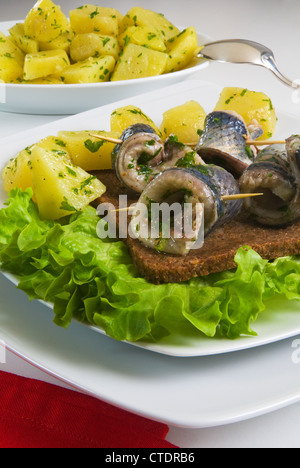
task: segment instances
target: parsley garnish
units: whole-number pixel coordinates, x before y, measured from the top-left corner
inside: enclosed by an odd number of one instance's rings
[[[90,151],[90,152],[95,153],[99,150],[104,143],[104,140],[95,142],[89,139],[84,142],[85,147]]]
[[[195,160],[196,152],[193,151],[188,153],[183,157],[181,158],[176,162],[176,167],[194,167],[195,165]]]
[[[74,207],[70,205],[66,197],[65,198],[64,196],[63,201],[60,207],[61,210],[72,212],[76,212],[77,211]]]

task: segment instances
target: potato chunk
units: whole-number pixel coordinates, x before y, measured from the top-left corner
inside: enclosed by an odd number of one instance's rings
[[[23,51],[15,44],[11,38],[6,36],[2,33],[0,31],[0,56],[2,56],[13,59],[14,60],[21,66],[23,66],[24,62],[25,55]]]
[[[144,113],[141,109],[133,105],[129,105],[124,107],[119,108],[114,111],[111,116],[111,131],[114,132],[120,136],[123,132],[125,130],[130,126],[138,123],[141,124],[145,124],[150,126],[160,135],[160,131],[151,118]]]
[[[23,76],[23,72],[24,54],[11,39],[0,32],[0,81],[6,83],[22,80]]]
[[[40,51],[53,50],[64,50],[69,54],[71,44],[74,37],[74,33],[71,31],[67,31],[58,37],[50,41],[42,42],[41,40],[39,43],[39,47]]]
[[[38,41],[32,39],[28,37],[25,33],[25,31],[24,24],[20,23],[18,23],[8,30],[12,39],[21,50],[25,53],[35,53],[39,51],[39,46]]]
[[[119,45],[118,41],[115,37],[109,36],[104,36],[99,34],[93,33],[88,33],[86,34],[80,34],[76,35],[71,45],[70,49],[70,53],[71,59],[75,62],[83,61],[90,57],[97,57],[105,55],[113,56],[116,61],[119,54]]]
[[[149,27],[158,31],[162,34],[166,41],[180,33],[179,29],[175,26],[161,14],[139,7],[134,7],[125,15],[122,24],[121,32],[123,33],[128,27],[132,26],[136,26]]]
[[[198,48],[198,40],[196,31],[194,27],[191,27],[181,32],[178,36],[177,36],[169,40],[167,43],[168,60],[167,61],[165,73],[173,72],[181,70],[187,67],[192,61],[194,57],[195,52]]]
[[[26,148],[19,153],[16,157],[10,160],[4,169],[2,173],[3,185],[4,190],[9,193],[12,189],[17,188],[24,190],[28,188],[33,188],[33,184],[31,166],[31,152],[30,148]]]
[[[6,37],[4,34],[0,32],[0,81],[4,83],[8,83],[21,80],[23,76],[23,72],[24,54],[17,46],[10,37]]]
[[[168,57],[168,55],[162,52],[155,51],[135,44],[128,44],[123,50],[123,52],[117,64],[114,72],[110,81],[117,81],[142,78],[160,75],[164,73]]]
[[[177,136],[179,141],[186,144],[196,144],[199,140],[199,132],[203,130],[206,116],[206,112],[198,102],[191,100],[182,105],[178,106],[166,111],[163,116],[163,121],[160,128],[164,140],[172,134]]]
[[[72,31],[76,34],[80,34],[96,32],[104,35],[117,37],[119,33],[119,21],[121,21],[119,12],[117,10],[88,4],[70,11],[70,19]]]
[[[18,61],[10,56],[5,55],[3,56],[0,55],[0,80],[5,83],[18,82],[22,81],[23,73],[23,68],[18,62]]]
[[[69,154],[67,150],[65,142],[60,139],[59,137],[53,136],[49,136],[45,138],[44,138],[38,142],[35,146],[37,146],[46,150],[50,152],[62,159],[68,162],[72,162]]]
[[[39,78],[34,80],[17,80],[18,83],[29,85],[40,85],[38,84],[47,85],[58,85],[56,84],[62,85],[64,84],[62,80],[58,76],[52,75],[54,76],[50,75],[48,76],[43,78]]]
[[[92,57],[80,62],[71,65],[64,70],[62,74],[62,78],[66,84],[94,83],[103,82],[107,82],[109,79],[114,69],[115,65],[115,61],[114,57],[110,56],[103,56],[98,58]]]
[[[39,0],[30,11],[27,16],[24,23],[25,33],[28,36],[32,39],[45,42],[53,40],[64,33],[70,30],[70,25],[69,21],[62,11],[60,7],[56,5],[50,0]]]
[[[97,134],[113,138],[119,138],[119,133],[114,132],[98,131],[62,131],[58,133],[58,139],[64,143],[66,151],[67,151],[71,158],[72,163],[87,171],[112,169],[111,154],[115,146],[115,144],[91,137],[90,134]]]
[[[271,138],[275,131],[277,122],[276,113],[271,100],[264,92],[258,92],[236,87],[225,87],[221,93],[219,100],[214,110],[231,110],[236,112],[243,117],[247,125],[251,123],[254,119],[260,124],[264,131],[263,135],[259,139],[263,140],[266,139]]]
[[[25,190],[30,187],[33,188],[31,156],[34,147],[38,147],[50,152],[68,163],[72,163],[64,144],[57,136],[48,136],[37,143],[19,152],[17,156],[9,161],[2,173],[3,184],[4,190],[9,191],[14,188],[18,188]]]
[[[24,79],[29,80],[34,80],[40,78],[47,77],[47,76],[61,73],[70,63],[69,58],[67,54],[64,50],[51,50],[49,51],[44,51],[33,54],[27,54],[25,58],[24,69]]]
[[[131,26],[126,29],[124,33],[120,35],[119,40],[121,48],[124,48],[128,43],[132,43],[141,46],[148,47],[154,50],[162,52],[166,52],[166,46],[163,34],[159,31],[155,30],[155,28],[147,27],[148,26],[141,27],[135,26]]]
[[[78,167],[71,164],[56,156],[51,152],[37,146],[32,149],[31,158],[32,176],[34,191],[40,215],[42,219],[56,220],[75,212],[81,210],[93,201],[102,196],[106,189],[104,185],[97,179]]]

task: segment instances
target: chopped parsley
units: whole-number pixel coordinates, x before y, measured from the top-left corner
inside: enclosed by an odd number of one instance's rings
[[[137,168],[138,170],[138,175],[144,175],[145,177],[145,181],[148,181],[150,176],[153,172],[153,171],[149,166],[142,164]]]
[[[81,183],[80,190],[82,190],[87,186],[91,184],[93,180],[97,179],[96,178],[95,176],[91,176],[85,180]]]
[[[95,153],[101,148],[104,143],[104,140],[100,141],[93,142],[93,141],[89,139],[84,142],[84,145],[90,152]]]
[[[146,151],[143,151],[139,157],[137,162],[139,166],[147,165],[150,161],[157,157],[162,150],[162,148],[159,148],[153,155],[149,155]]]
[[[168,139],[168,144],[169,142],[174,144],[177,148],[182,149],[186,146],[183,143],[179,142],[178,137],[175,135],[170,135]]]
[[[55,139],[55,143],[60,146],[65,147],[66,147],[66,143],[63,141],[59,139]]]
[[[193,151],[188,153],[183,157],[181,158],[176,162],[176,167],[194,167],[195,165],[195,160],[196,152]]]
[[[77,173],[71,168],[72,167],[66,166],[67,172],[73,177],[77,177]]]
[[[95,11],[90,14],[90,17],[92,20],[95,16],[99,15],[99,12],[97,8]]]
[[[69,203],[66,197],[64,197],[63,200],[62,205],[61,203],[60,209],[65,211],[72,212],[76,212],[77,210],[71,205]]]

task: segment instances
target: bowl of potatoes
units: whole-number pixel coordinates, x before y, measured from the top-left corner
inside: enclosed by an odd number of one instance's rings
[[[210,40],[207,36],[199,34],[193,26],[182,29],[174,25],[162,14],[139,7],[133,7],[124,15],[114,8],[87,4],[70,11],[68,17],[63,13],[60,6],[49,0],[39,0],[28,13],[24,21],[0,22],[0,111],[33,114],[46,114],[69,115],[84,111],[116,101],[175,84],[206,67],[209,62],[196,58],[197,53],[202,45]]]

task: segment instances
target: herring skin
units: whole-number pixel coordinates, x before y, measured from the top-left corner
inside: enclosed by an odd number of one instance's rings
[[[277,227],[292,224],[300,218],[300,170],[299,165],[300,143],[300,136],[292,136],[286,140],[286,144],[274,145],[268,146],[261,151],[255,161],[245,171],[240,179],[239,183],[241,192],[248,193],[262,192],[264,195],[255,199],[251,198],[245,200],[245,207],[253,219],[260,224],[264,225]]]
[[[249,135],[247,127],[243,119],[237,114],[233,112],[223,111],[215,111],[207,115],[205,126],[196,150],[206,163],[211,162],[221,166],[238,176],[253,162],[255,155],[253,149],[246,144],[246,140]]]

